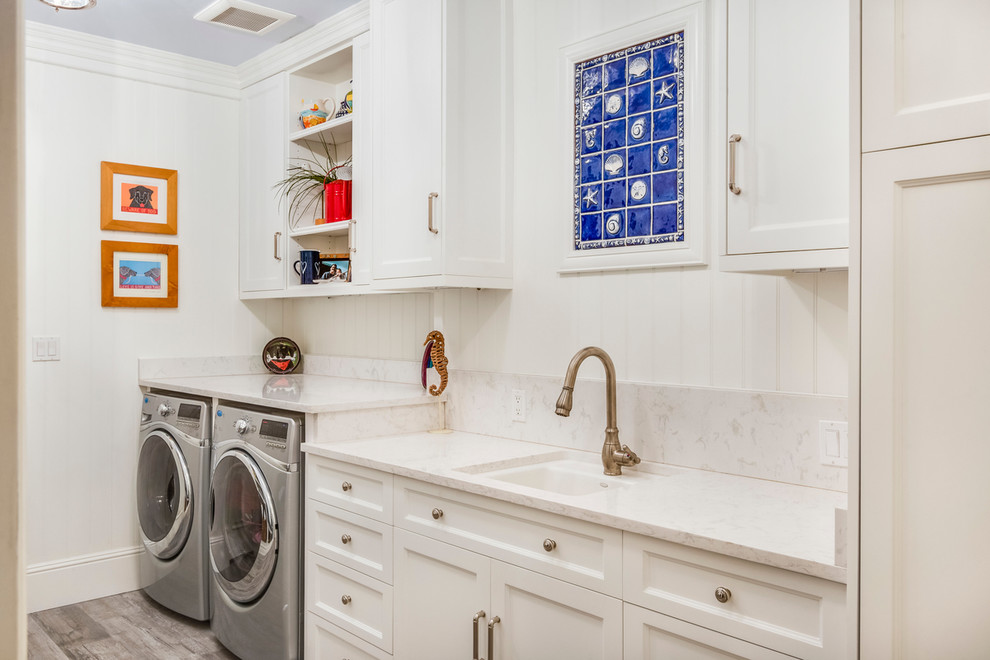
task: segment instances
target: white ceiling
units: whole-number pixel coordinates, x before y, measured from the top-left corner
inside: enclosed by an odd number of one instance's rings
[[[194,20],[195,15],[215,0],[98,0],[94,8],[76,11],[66,10],[57,11],[37,0],[21,0],[24,5],[24,16],[26,20],[60,27],[229,65],[235,66],[300,33],[357,2],[359,0],[253,0],[255,4],[294,14],[296,18],[264,35],[258,36]]]

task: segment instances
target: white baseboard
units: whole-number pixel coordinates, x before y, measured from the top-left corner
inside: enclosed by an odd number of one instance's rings
[[[70,559],[31,565],[27,569],[26,583],[27,607],[29,613],[76,603],[139,589],[139,558],[144,549],[140,546],[75,557]]]

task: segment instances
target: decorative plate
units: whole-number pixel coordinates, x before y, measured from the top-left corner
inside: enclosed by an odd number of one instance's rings
[[[293,340],[285,337],[278,337],[269,341],[264,348],[262,356],[265,367],[272,373],[280,374],[291,373],[300,365],[302,357],[299,347]]]

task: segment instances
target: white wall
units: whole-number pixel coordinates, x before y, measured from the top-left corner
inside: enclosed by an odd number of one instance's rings
[[[511,291],[452,290],[429,294],[323,300],[297,300],[286,303],[286,332],[302,341],[306,351],[339,355],[417,359],[435,315],[442,321],[451,368],[537,375],[562,375],[572,354],[583,345],[600,345],[612,355],[620,380],[834,395],[847,393],[847,272],[777,276],[724,273],[717,270],[713,247],[708,268],[684,268],[558,276],[561,239],[570,222],[570,202],[546,194],[548,175],[570,162],[570,151],[554,149],[559,105],[559,51],[563,46],[651,17],[672,5],[658,0],[628,0],[617,2],[559,0],[515,3],[515,130],[514,219],[515,288]],[[588,365],[581,376],[601,375],[600,367]],[[710,235],[717,235],[713,216],[708,218]],[[345,331],[327,330],[330,319]]]
[[[27,138],[27,288],[25,356],[31,335],[60,336],[62,361],[27,363],[26,379],[25,466],[29,611],[83,598],[64,586],[87,584],[89,598],[135,587],[134,550],[139,544],[133,495],[140,405],[137,372],[138,357],[256,354],[281,328],[281,301],[241,303],[237,298],[238,103],[235,92],[216,86],[216,94],[189,90],[209,86],[188,84],[181,77],[142,72],[142,62],[159,60],[108,41],[94,41],[93,61],[84,57],[64,58],[37,45],[29,49],[26,76]],[[100,231],[100,162],[105,160],[178,170],[178,236]],[[100,240],[176,243],[179,247],[179,305],[177,309],[102,309],[100,287]],[[54,49],[65,40],[48,38]]]
[[[4,285],[0,293],[0,345],[19,347],[23,317],[23,148],[23,33],[20,3],[13,0],[0,0],[0,142],[4,145],[0,152],[0,225],[4,238],[0,243],[0,280]],[[23,524],[23,492],[22,391],[19,386],[23,373],[24,353],[8,351],[7,362],[0,383],[0,417],[5,420],[6,429],[0,441],[0,528],[0,657],[14,660],[26,657],[25,584],[23,574],[24,529]]]

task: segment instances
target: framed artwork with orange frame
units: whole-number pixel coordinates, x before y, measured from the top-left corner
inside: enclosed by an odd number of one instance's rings
[[[102,161],[101,166],[101,229],[177,235],[177,171],[165,169]]]
[[[178,245],[112,241],[101,241],[101,290],[103,307],[149,307],[176,308],[178,304]]]

